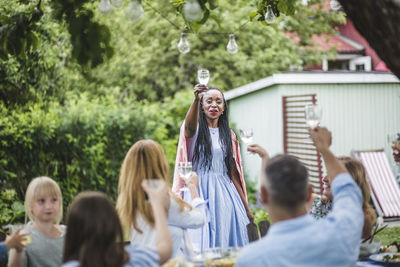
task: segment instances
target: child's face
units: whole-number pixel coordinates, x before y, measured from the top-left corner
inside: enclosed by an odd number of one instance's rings
[[[47,197],[42,197],[35,200],[33,204],[32,211],[33,215],[37,221],[42,222],[53,222],[59,214],[60,210],[60,204],[59,199],[58,197],[50,196],[45,196]]]

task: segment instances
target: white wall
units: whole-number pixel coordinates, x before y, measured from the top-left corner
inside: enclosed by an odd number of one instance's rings
[[[282,96],[289,95],[310,94],[315,93],[319,104],[323,106],[323,116],[321,124],[328,127],[332,131],[333,137],[332,151],[337,155],[350,155],[351,150],[364,150],[385,148],[389,159],[392,160],[391,153],[387,139],[387,134],[393,134],[400,131],[400,84],[392,83],[380,84],[367,83],[363,84],[289,84],[273,85],[264,89],[232,99],[229,101],[230,121],[236,123],[237,129],[252,127],[254,131],[254,142],[258,143],[267,148],[271,155],[283,152],[282,128]],[[241,154],[244,155],[244,168],[248,179],[255,180],[259,173],[260,161],[257,156]]]

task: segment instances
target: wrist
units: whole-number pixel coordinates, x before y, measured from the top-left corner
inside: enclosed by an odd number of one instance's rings
[[[322,147],[324,148],[320,148],[316,149],[322,154],[326,154],[329,153],[330,149],[329,151],[329,147]]]

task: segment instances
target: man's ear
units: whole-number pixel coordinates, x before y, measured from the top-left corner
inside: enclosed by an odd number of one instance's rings
[[[267,205],[268,203],[268,193],[264,186],[262,185],[260,185],[260,199],[263,204],[263,205]]]

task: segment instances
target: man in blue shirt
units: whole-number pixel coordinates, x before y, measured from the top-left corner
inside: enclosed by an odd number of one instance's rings
[[[310,199],[312,192],[311,186],[308,182],[307,168],[294,157],[286,155],[279,155],[269,159],[268,153],[262,148],[257,145],[250,146],[248,150],[258,153],[263,159],[263,169],[260,179],[261,184],[260,193],[261,200],[265,206],[273,223],[267,235],[258,241],[251,244],[244,248],[238,257],[236,266],[308,266],[355,266],[357,261],[363,224],[362,197],[360,190],[345,168],[336,158],[329,149],[331,142],[331,133],[325,128],[318,127],[310,131],[311,137],[317,149],[323,157],[334,197],[333,210],[326,218],[315,222],[306,211],[306,202]]]

